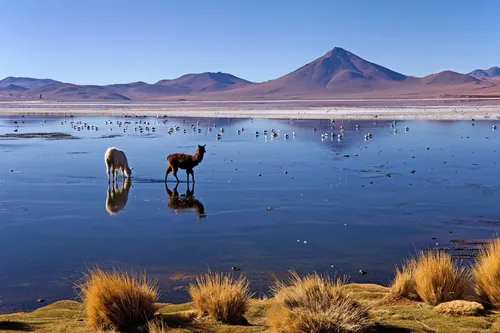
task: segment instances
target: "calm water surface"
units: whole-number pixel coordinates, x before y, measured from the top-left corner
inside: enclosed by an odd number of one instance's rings
[[[37,297],[51,301],[76,297],[72,286],[88,267],[118,268],[139,272],[145,271],[160,280],[163,301],[185,301],[188,295],[183,288],[195,274],[209,269],[227,271],[236,265],[251,279],[254,291],[265,293],[275,274],[282,277],[290,268],[302,273],[315,271],[350,276],[353,281],[385,283],[391,278],[394,265],[417,250],[432,247],[453,247],[452,240],[490,238],[500,232],[499,193],[499,167],[500,131],[493,130],[494,121],[419,121],[397,122],[395,134],[390,122],[356,121],[304,121],[229,119],[188,119],[126,118],[2,117],[0,121],[0,135],[41,132],[67,133],[80,138],[72,140],[41,138],[0,138],[0,293],[2,310],[31,309],[38,306]],[[203,162],[195,169],[196,185],[176,184],[171,177],[167,190],[164,183],[167,154],[175,152],[194,153],[198,144],[206,144],[207,153]],[[110,145],[125,150],[134,173],[131,183],[108,188],[103,155]],[[93,124],[98,130],[75,130],[69,122]],[[341,126],[345,128],[343,139],[320,136],[324,133],[341,134]],[[138,126],[156,127],[155,133],[134,131]],[[276,138],[266,140],[263,130],[280,132]],[[177,125],[179,129],[168,135],[168,129]],[[366,142],[364,135],[371,132],[374,136]],[[219,140],[215,137],[222,127],[224,132]],[[181,170],[178,177],[185,181],[185,173]],[[357,273],[361,268],[367,272],[363,277]],[[19,121],[18,133],[12,121]],[[457,255],[468,254],[462,251],[451,251]],[[132,123],[118,126],[117,121]],[[135,124],[149,120],[149,125]]]

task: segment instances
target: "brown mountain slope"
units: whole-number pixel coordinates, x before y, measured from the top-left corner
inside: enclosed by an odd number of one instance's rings
[[[40,94],[45,99],[62,100],[66,101],[87,100],[130,100],[130,98],[121,94],[114,89],[107,86],[81,85],[77,85],[62,83],[64,84],[53,84],[44,86],[40,88],[30,90],[27,92],[33,98],[39,98]]]
[[[471,76],[447,70],[448,71],[443,71],[438,73],[429,75],[421,79],[421,83],[427,85],[431,84],[440,85],[455,85],[469,83],[479,83],[479,80]]]
[[[368,91],[379,88],[384,88],[399,83],[404,82],[407,78],[406,76],[365,60],[352,53],[341,48],[334,48],[323,56],[290,73],[279,78],[256,85],[251,86],[233,91],[236,95],[242,95],[306,95],[312,96],[319,95],[330,95],[338,93],[349,93],[359,91]]]
[[[467,74],[478,79],[479,79],[493,78],[500,77],[500,68],[496,66],[495,66],[486,70],[478,69],[475,70]]]
[[[177,98],[188,95],[202,95],[208,93],[222,91],[228,91],[234,89],[241,88],[253,84],[253,83],[230,74],[218,72],[207,72],[196,74],[187,74],[175,79],[166,80],[162,80],[154,84],[149,84],[128,88],[126,95],[138,100],[145,99],[151,100],[156,99],[169,98],[173,96]]]
[[[159,86],[184,87],[188,89],[190,93],[199,92],[209,92],[241,88],[252,84],[253,83],[230,74],[218,72],[217,73],[211,72],[204,72],[206,73],[194,74],[186,74],[176,79],[168,80],[161,80],[154,85]]]
[[[8,85],[13,85],[22,87],[28,89],[33,89],[52,84],[57,84],[62,83],[51,79],[40,79],[25,77],[7,77],[4,79],[0,80],[0,88],[4,88],[10,86]]]
[[[29,90],[29,89],[18,85],[12,84],[10,84],[2,88],[0,85],[0,91],[22,91]]]

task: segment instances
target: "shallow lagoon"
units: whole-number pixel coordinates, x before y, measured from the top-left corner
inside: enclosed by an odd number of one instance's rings
[[[500,131],[491,129],[496,121],[399,121],[395,126],[400,132],[394,133],[391,122],[355,121],[279,120],[163,118],[41,117],[0,117],[0,135],[45,132],[69,133],[80,139],[0,137],[0,292],[3,310],[36,308],[37,297],[49,301],[76,297],[72,287],[86,269],[97,265],[143,272],[160,279],[163,301],[185,301],[187,296],[183,288],[195,274],[209,269],[228,271],[235,265],[249,276],[256,293],[266,293],[275,275],[283,276],[289,268],[305,273],[313,271],[350,276],[353,281],[387,283],[392,276],[393,267],[417,250],[432,247],[460,247],[452,241],[490,238],[500,232],[498,155]],[[134,170],[125,206],[111,215],[106,208],[108,189],[103,154],[110,145],[124,149]],[[177,202],[173,196],[176,183],[170,177],[171,205],[164,181],[167,154],[179,151],[194,153],[197,144],[208,144],[205,159],[195,170],[194,194],[185,201],[187,183],[179,183]],[[73,121],[98,126],[99,130],[75,130],[69,124]],[[155,132],[134,132],[139,122],[149,121]],[[341,133],[340,126],[346,128],[343,139],[320,136],[324,133]],[[263,130],[280,132],[276,138],[265,140]],[[475,250],[455,251],[451,253],[461,257],[473,254]],[[167,130],[176,125],[181,128],[170,135]],[[126,131],[117,122],[131,122]],[[14,120],[19,122],[18,132],[14,133]],[[215,139],[221,128],[225,128],[221,138]],[[369,131],[374,137],[366,141],[364,137]],[[181,170],[178,177],[185,181],[185,173]],[[361,268],[368,274],[361,276],[357,273]],[[118,195],[123,183],[118,181]]]

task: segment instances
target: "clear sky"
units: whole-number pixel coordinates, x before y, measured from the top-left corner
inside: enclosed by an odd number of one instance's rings
[[[285,74],[319,57],[335,46],[340,46],[368,60],[408,75],[422,76],[447,69],[463,72],[500,65],[500,1],[494,0],[349,0],[160,0],[156,1],[96,0],[0,0],[0,78],[8,76],[26,76],[52,79],[81,84],[100,84],[142,81],[153,83],[161,79],[178,77],[183,74],[210,71],[228,72],[253,81],[265,81]]]

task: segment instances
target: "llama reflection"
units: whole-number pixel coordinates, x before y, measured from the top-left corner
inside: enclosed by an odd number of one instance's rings
[[[124,209],[128,200],[129,191],[131,187],[131,179],[127,179],[122,182],[122,186],[120,189],[117,182],[113,182],[111,190],[109,182],[108,184],[107,195],[106,200],[106,210],[110,215],[114,215],[120,211],[120,210]]]
[[[177,190],[179,183],[175,186],[173,190],[169,190],[167,183],[165,183],[166,190],[168,197],[168,206],[174,210],[183,211],[194,209],[197,215],[201,218],[206,217],[205,210],[203,204],[199,200],[194,197],[194,184],[193,182],[191,191],[189,187],[189,182],[187,185],[186,193],[180,196]]]

